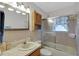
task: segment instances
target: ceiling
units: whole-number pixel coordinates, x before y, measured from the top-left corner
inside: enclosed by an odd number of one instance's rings
[[[56,10],[70,6],[71,6],[75,3],[73,2],[34,2],[35,5],[40,8],[45,12],[47,13],[52,12]]]
[[[78,9],[79,5],[79,3],[77,2],[29,2],[24,4],[27,5],[25,4],[30,5],[34,7],[35,8],[36,7],[35,11],[37,9],[38,10],[39,9],[42,13],[48,17],[51,16],[56,16],[69,15],[76,13],[75,11],[79,11],[79,7]]]

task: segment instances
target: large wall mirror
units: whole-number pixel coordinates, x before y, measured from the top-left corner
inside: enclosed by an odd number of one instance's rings
[[[24,11],[22,11],[7,4],[3,3],[0,2],[0,6],[3,6],[1,7],[0,8],[0,10],[3,11],[4,11],[5,15],[5,22],[4,29],[28,29],[29,25],[28,27],[28,18],[29,14]]]
[[[2,32],[0,34],[0,35],[3,35],[3,37],[4,38],[0,37],[0,41],[2,44],[2,39],[3,39],[3,43],[6,42],[14,42],[16,40],[17,41],[23,39],[27,38],[26,37],[26,32],[28,31],[25,31],[29,29],[29,19],[28,21],[29,17],[29,13],[27,13],[18,9],[11,6],[7,4],[0,2],[0,11],[3,11],[5,14],[5,18],[4,25],[3,29],[4,29],[4,34],[5,35],[1,34]],[[1,22],[0,25],[2,22],[1,19],[2,21],[1,16],[1,12],[0,14],[0,21]],[[1,26],[3,25],[0,26],[1,28],[0,29],[3,28]],[[1,29],[0,32],[1,31],[2,31]],[[17,36],[19,37],[16,37]]]

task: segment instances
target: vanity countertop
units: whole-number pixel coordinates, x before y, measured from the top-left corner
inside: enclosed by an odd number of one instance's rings
[[[34,52],[35,50],[41,47],[41,44],[37,43],[35,43],[35,47],[33,49],[27,50],[24,51],[19,49],[21,46],[19,45],[14,48],[13,48],[2,53],[2,56],[27,56]]]

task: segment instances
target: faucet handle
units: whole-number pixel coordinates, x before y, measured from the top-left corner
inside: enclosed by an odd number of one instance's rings
[[[26,44],[26,42],[23,42],[23,44]]]

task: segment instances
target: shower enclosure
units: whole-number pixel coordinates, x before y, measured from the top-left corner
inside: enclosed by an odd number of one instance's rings
[[[53,55],[62,55],[60,56],[65,55],[76,55],[76,49],[75,38],[75,34],[76,20],[76,16],[70,15],[72,16],[68,16],[54,17],[46,19],[43,19],[42,22],[42,33],[41,31],[42,35],[42,42],[43,48],[44,48],[48,47],[46,48],[51,50]]]

